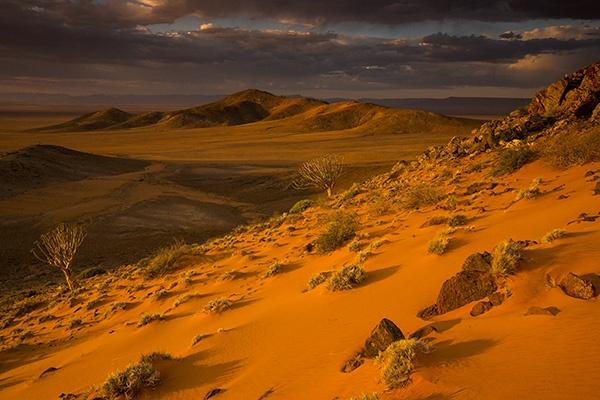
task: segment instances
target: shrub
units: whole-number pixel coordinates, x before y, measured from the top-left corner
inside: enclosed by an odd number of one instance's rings
[[[178,241],[170,245],[160,249],[149,259],[146,262],[144,274],[148,278],[154,278],[166,275],[172,272],[181,266],[182,257],[190,253],[190,247],[182,242]]]
[[[148,353],[141,356],[140,358],[140,362],[143,363],[152,363],[156,361],[171,360],[174,358],[171,355],[171,354],[163,352],[151,352],[153,353]]]
[[[389,389],[393,389],[406,386],[410,383],[411,375],[414,370],[414,360],[416,356],[416,349],[418,341],[414,339],[404,339],[392,343],[388,347],[378,358],[378,362],[382,365],[380,375],[383,382]]]
[[[363,268],[358,265],[351,264],[353,265],[344,266],[341,270],[335,271],[329,279],[328,284],[328,290],[335,291],[348,290],[356,287],[364,281],[366,277],[366,273]]]
[[[429,218],[422,224],[422,227],[434,226],[439,225],[446,224],[448,221],[448,217],[444,216],[433,216]]]
[[[206,304],[203,309],[205,313],[210,313],[214,314],[216,313],[220,313],[231,308],[233,303],[229,300],[225,298],[218,298],[220,299],[215,299]]]
[[[348,247],[349,251],[353,252],[357,252],[360,250],[361,244],[359,240],[355,239],[350,243]]]
[[[421,183],[416,185],[408,187],[402,197],[401,204],[404,208],[411,209],[417,209],[425,206],[434,205],[444,198],[444,193],[437,187],[427,183]]]
[[[83,323],[81,319],[74,319],[69,322],[68,329],[70,329],[71,330],[81,326]]]
[[[600,161],[600,129],[596,128],[592,130],[582,133],[580,132],[556,136],[544,144],[541,150],[543,158],[555,167],[564,168],[574,165],[579,165],[591,162]]]
[[[515,273],[522,258],[522,245],[510,239],[501,242],[495,247],[492,253],[492,258],[491,267],[494,274],[498,276],[503,276]]]
[[[321,253],[324,253],[332,251],[340,247],[355,236],[356,232],[357,223],[355,215],[341,212],[337,212],[333,216],[328,226],[324,232],[322,232],[316,240],[316,246]]]
[[[169,296],[169,292],[163,288],[158,289],[153,295],[153,299],[157,301],[161,300]]]
[[[162,314],[155,313],[149,314],[151,313],[146,313],[141,315],[139,320],[137,326],[140,327],[144,326],[152,322],[162,320],[165,318]]]
[[[359,194],[361,194],[363,191],[358,183],[353,183],[351,187],[342,194],[342,200],[343,202],[347,202],[351,200]]]
[[[428,247],[428,252],[433,254],[437,254],[439,255],[444,254],[447,250],[450,243],[450,237],[445,232],[441,232],[429,242]]]
[[[536,155],[534,150],[527,146],[521,146],[519,147],[502,149],[498,154],[495,160],[495,165],[492,171],[492,175],[497,176],[511,173],[519,169],[526,164],[534,160]]]
[[[518,201],[522,199],[532,199],[540,195],[541,193],[539,186],[541,184],[541,180],[540,178],[536,178],[528,188],[522,189],[518,192],[515,198],[515,201]]]
[[[550,243],[555,240],[565,237],[567,233],[565,230],[559,229],[553,229],[553,230],[545,234],[542,238],[542,242],[545,243]]]
[[[369,394],[364,394],[359,396],[355,396],[349,399],[352,400],[379,400],[379,395],[376,393],[373,393]]]
[[[238,272],[233,270],[229,271],[227,271],[220,275],[218,279],[221,280],[225,281],[226,280],[233,280],[237,278],[238,276]]]
[[[131,364],[124,370],[115,372],[109,376],[102,386],[102,391],[105,397],[111,400],[120,398],[123,396],[127,399],[133,399],[142,389],[156,386],[160,380],[160,375],[150,362],[142,362]]]
[[[331,275],[332,271],[323,271],[314,275],[309,279],[308,284],[307,283],[309,289],[313,289],[327,280],[327,278]]]
[[[448,220],[448,225],[451,227],[462,226],[467,224],[468,220],[467,216],[460,214],[459,214],[451,216]]]
[[[282,272],[283,268],[282,264],[278,262],[274,262],[271,266],[270,265],[263,275],[266,278],[271,277],[278,274]]]
[[[300,213],[309,208],[313,206],[314,202],[308,199],[304,199],[297,202],[290,208],[289,213],[291,214],[295,214]]]
[[[344,172],[343,160],[341,156],[333,154],[329,154],[304,162],[297,170],[298,178],[292,183],[292,187],[299,189],[305,189],[309,187],[314,187],[327,192],[328,197],[331,197],[333,189],[338,179]]]

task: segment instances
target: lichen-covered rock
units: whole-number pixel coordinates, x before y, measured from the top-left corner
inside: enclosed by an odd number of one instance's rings
[[[379,323],[372,331],[368,338],[365,341],[363,353],[364,356],[370,358],[376,357],[380,351],[384,351],[391,343],[406,338],[402,332],[391,320],[384,318]]]
[[[480,300],[495,292],[497,288],[496,283],[491,273],[479,271],[461,271],[443,283],[438,296],[436,304],[438,313],[441,314],[451,311],[474,301]]]
[[[585,280],[575,274],[570,272],[565,276],[559,284],[564,293],[572,297],[588,300],[594,297],[594,289],[592,283]]]

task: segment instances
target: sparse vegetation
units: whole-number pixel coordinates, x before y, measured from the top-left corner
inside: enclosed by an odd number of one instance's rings
[[[192,341],[192,346],[196,345],[198,343],[210,335],[204,334],[199,334],[195,336]]]
[[[369,394],[365,394],[358,396],[351,397],[350,400],[379,400],[379,395],[376,393],[373,393]]]
[[[219,298],[211,301],[206,304],[203,309],[205,313],[212,313],[210,314],[220,313],[231,308],[232,306],[232,302],[225,298]]]
[[[190,250],[189,246],[180,241],[178,241],[170,245],[158,250],[153,256],[145,261],[144,275],[148,278],[154,278],[166,275],[174,271],[181,266],[183,257],[189,254]]]
[[[304,199],[297,202],[290,208],[289,213],[292,214],[296,214],[300,213],[313,206],[314,202],[308,199]]]
[[[69,322],[68,329],[71,330],[81,326],[83,323],[81,319],[74,319]]]
[[[71,266],[74,256],[85,238],[87,233],[85,226],[81,224],[60,224],[55,228],[41,235],[38,241],[35,242],[32,252],[37,259],[59,269],[63,272],[64,277],[69,290],[73,291],[75,288]]]
[[[150,323],[155,321],[159,321],[164,319],[164,317],[162,314],[154,313],[144,313],[146,314],[142,314],[138,322],[137,326],[140,327],[144,326]]]
[[[310,187],[314,187],[327,192],[328,197],[331,197],[333,189],[337,181],[344,171],[343,160],[340,155],[330,154],[304,162],[298,169],[298,177],[291,185],[297,189],[304,189]]]
[[[317,249],[322,253],[330,252],[340,247],[355,236],[357,224],[356,215],[342,212],[336,212],[333,216],[327,228],[316,240]]]
[[[156,301],[159,301],[164,299],[169,296],[169,292],[163,288],[159,288],[153,295],[153,299]]]
[[[445,224],[449,221],[447,216],[436,215],[438,216],[433,216],[428,218],[423,224],[422,227],[434,226],[439,225]]]
[[[573,165],[580,165],[592,162],[600,161],[600,129],[596,128],[586,132],[582,132],[570,133],[566,135],[561,135],[544,142],[541,148],[542,157],[552,165],[559,168],[566,168]]]
[[[536,178],[528,188],[523,189],[519,190],[515,198],[515,201],[518,201],[522,199],[532,199],[540,195],[541,193],[540,186],[541,182],[541,178]]]
[[[497,276],[503,276],[515,273],[522,258],[522,246],[518,243],[511,239],[509,239],[501,242],[495,247],[492,253],[492,257],[491,268],[493,273]]]
[[[423,182],[406,188],[401,200],[401,204],[404,208],[411,209],[415,209],[436,204],[444,198],[444,193],[437,187],[431,184]]]
[[[239,275],[237,271],[231,270],[232,271],[227,271],[220,275],[218,279],[224,281],[231,280],[235,280],[238,276]]]
[[[363,192],[359,184],[355,183],[353,183],[351,187],[342,194],[341,198],[343,202],[347,202],[351,200],[359,194]]]
[[[160,375],[150,362],[144,361],[131,364],[124,370],[115,372],[109,376],[102,386],[102,394],[110,400],[121,398],[132,399],[144,388],[148,388],[156,386],[160,380]]]
[[[416,355],[416,349],[418,345],[418,341],[414,339],[404,339],[392,343],[388,347],[378,358],[378,362],[382,365],[380,372],[381,379],[388,389],[392,389],[404,387],[410,383],[411,377],[414,370],[414,362]]]
[[[550,243],[554,241],[555,240],[560,239],[566,236],[567,232],[565,230],[559,229],[554,229],[542,236],[542,242],[545,243]]]
[[[159,352],[158,351],[154,352],[145,354],[140,357],[140,362],[145,363],[152,363],[156,361],[172,360],[173,358],[171,354],[163,352]]]
[[[274,263],[268,267],[263,276],[266,278],[274,276],[282,272],[283,268],[283,264],[279,263],[280,262],[276,262]]]
[[[428,252],[434,254],[440,255],[445,253],[449,246],[451,240],[449,236],[446,232],[441,232],[429,242],[428,247]]]
[[[307,285],[309,289],[313,289],[326,281],[329,276],[330,276],[332,272],[330,271],[322,271],[312,276],[309,280]]]
[[[535,150],[528,146],[518,146],[520,147],[508,148],[501,150],[495,160],[495,165],[492,170],[492,175],[497,176],[511,173],[519,169],[526,164],[534,160],[536,156]]]
[[[459,214],[458,214],[451,216],[448,220],[448,225],[451,227],[463,226],[467,224],[468,220],[468,219],[465,215]]]
[[[328,281],[328,289],[332,291],[339,291],[353,289],[362,283],[366,278],[366,272],[361,266],[354,264],[345,266],[340,270],[334,272]]]

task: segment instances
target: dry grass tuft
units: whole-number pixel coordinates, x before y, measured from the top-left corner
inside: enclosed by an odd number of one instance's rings
[[[559,168],[566,168],[573,165],[580,165],[592,162],[600,161],[600,128],[595,128],[586,132],[579,132],[560,135],[545,142],[541,148],[542,157],[552,165]]]
[[[492,260],[491,267],[493,273],[497,276],[505,276],[516,272],[522,257],[522,245],[510,239],[501,242],[495,247],[492,253]]]
[[[553,230],[545,234],[542,238],[542,242],[545,243],[550,243],[554,241],[555,240],[560,239],[566,236],[567,232],[565,230],[559,229],[553,229]]]
[[[146,313],[141,315],[139,320],[137,326],[140,327],[144,326],[150,323],[155,321],[159,321],[164,319],[164,317],[162,314],[154,313]]]
[[[326,281],[329,276],[331,276],[332,272],[333,271],[323,271],[316,274],[310,278],[307,284],[307,285],[309,289],[313,289]]]
[[[356,287],[362,283],[366,278],[366,272],[363,268],[358,265],[353,264],[344,267],[340,270],[334,272],[328,281],[328,289],[332,291],[339,291],[352,289]]]
[[[379,355],[378,361],[382,366],[380,372],[381,379],[388,389],[393,389],[403,387],[409,384],[411,380],[411,376],[414,371],[414,362],[416,355],[416,351],[419,342],[414,339],[404,339],[391,343],[384,352]]]
[[[525,146],[519,146],[521,147],[509,148],[501,150],[495,160],[495,165],[492,170],[492,175],[496,176],[509,174],[519,169],[526,164],[533,161],[536,156],[536,152],[531,147]]]
[[[232,307],[232,302],[225,298],[219,298],[211,301],[206,304],[202,310],[206,313],[215,314],[220,313],[229,309]]]
[[[149,361],[141,361],[140,362],[131,364],[124,370],[115,372],[109,376],[102,386],[102,392],[104,396],[110,400],[124,398],[129,400],[135,398],[140,391],[145,388],[155,387],[160,381],[160,374]]]
[[[429,242],[428,247],[428,252],[434,254],[440,255],[445,253],[449,246],[451,239],[448,234],[444,231],[445,232],[441,232]]]
[[[142,261],[142,265],[144,265],[144,275],[148,278],[154,278],[166,275],[174,271],[182,266],[182,261],[185,256],[190,254],[190,246],[182,242],[178,241],[170,245],[158,250],[153,256],[148,259]]]
[[[356,215],[342,212],[336,212],[330,219],[330,223],[324,232],[322,232],[316,240],[317,249],[322,253],[330,252],[340,247],[356,235],[357,222]]]
[[[436,186],[428,183],[421,183],[419,184],[407,187],[401,198],[400,203],[405,209],[415,209],[436,204],[445,197],[444,193]]]
[[[515,198],[515,201],[518,201],[522,199],[532,199],[540,195],[541,193],[540,185],[541,183],[541,178],[537,178],[535,179],[534,179],[531,185],[527,188],[519,190]]]

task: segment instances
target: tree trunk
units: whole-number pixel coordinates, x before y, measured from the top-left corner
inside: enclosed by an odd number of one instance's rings
[[[65,277],[65,280],[70,291],[73,291],[75,288],[74,282],[72,278],[72,273],[70,269],[62,269],[63,273]]]
[[[329,187],[328,186],[327,191],[328,198],[331,198],[332,196],[332,189],[333,188]]]

